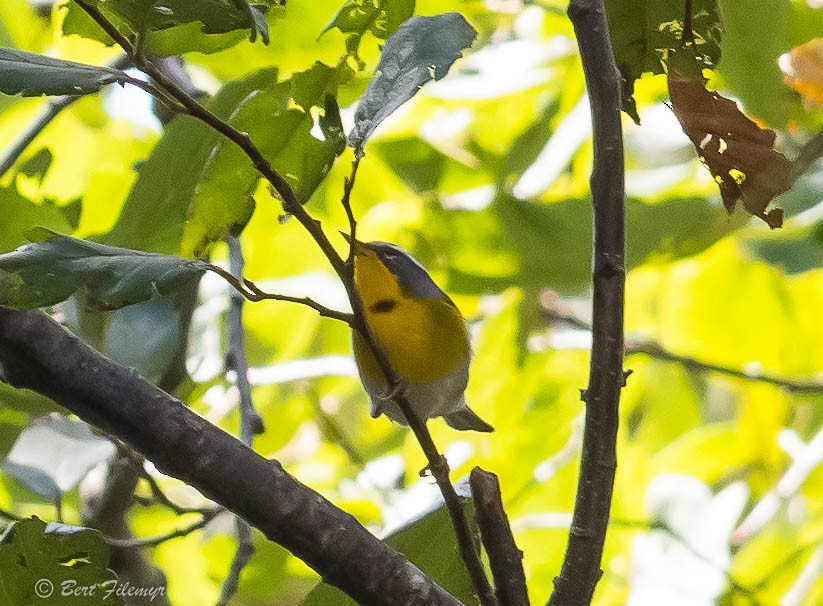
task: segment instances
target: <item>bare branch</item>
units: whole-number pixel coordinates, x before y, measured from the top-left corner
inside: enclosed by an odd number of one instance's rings
[[[523,553],[517,548],[502,501],[499,482],[496,475],[476,467],[470,473],[470,485],[475,506],[476,516],[483,544],[486,549],[495,583],[495,593],[501,606],[528,606],[529,602],[525,574],[522,563]]]
[[[623,316],[625,277],[625,201],[622,132],[620,111],[621,103],[620,75],[615,64],[603,0],[571,0],[568,11],[577,38],[592,111],[594,157],[591,184],[594,212],[593,289],[593,334],[589,385],[583,394],[586,407],[584,435],[578,488],[568,545],[560,575],[555,580],[555,589],[550,600],[551,605],[589,605],[601,573],[600,564],[608,523],[616,466],[616,442],[620,392],[624,383],[623,360]]]
[[[153,537],[129,539],[121,539],[110,537],[104,537],[106,543],[113,547],[126,548],[131,548],[154,547],[170,540],[188,535],[206,526],[218,515],[226,511],[224,508],[220,507],[206,514],[201,515],[201,519],[193,523],[186,527]]]

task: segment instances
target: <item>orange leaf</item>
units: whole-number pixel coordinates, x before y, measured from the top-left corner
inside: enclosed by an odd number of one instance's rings
[[[698,154],[719,185],[724,204],[729,212],[733,211],[738,200],[742,199],[747,212],[764,220],[771,228],[782,226],[783,209],[773,209],[766,213],[766,208],[775,196],[789,189],[791,183],[789,175],[790,164],[786,157],[774,150],[775,131],[762,129],[740,112],[736,103],[706,89],[703,82],[683,75],[669,68],[668,81],[672,108],[686,134],[694,144]]]
[[[796,47],[789,52],[780,56],[778,63],[783,72],[786,84],[798,92],[808,102],[813,102],[823,106],[823,38],[816,38],[802,45]]]

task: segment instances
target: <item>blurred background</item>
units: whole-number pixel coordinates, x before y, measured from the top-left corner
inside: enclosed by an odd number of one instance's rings
[[[816,162],[775,203],[786,211],[785,226],[777,231],[739,211],[727,214],[715,183],[667,105],[666,76],[646,74],[634,87],[640,126],[624,115],[628,195],[626,319],[628,381],[622,396],[617,478],[597,605],[817,604],[823,602],[823,204],[823,164]],[[591,203],[588,182],[592,159],[590,115],[576,43],[564,2],[417,0],[414,12],[426,15],[458,10],[479,31],[478,40],[443,80],[431,83],[381,125],[367,145],[351,200],[361,240],[388,240],[412,252],[456,302],[471,325],[474,355],[466,401],[497,430],[492,435],[453,431],[438,419],[428,425],[459,480],[476,464],[498,475],[535,604],[547,599],[561,564],[574,500],[590,342]],[[459,588],[464,580],[431,515],[418,535],[407,534],[440,499],[433,480],[417,475],[426,462],[409,431],[382,417],[373,421],[352,361],[349,328],[299,305],[269,301],[245,304],[243,319],[254,403],[266,427],[253,446],[382,536],[395,531],[423,568]],[[137,249],[188,256],[200,251],[184,184],[201,193],[210,187],[190,131],[160,122],[146,93],[113,85],[100,95],[84,97],[54,118],[0,182],[0,253],[20,246],[33,225]],[[156,299],[106,314],[86,314],[74,299],[51,310],[107,355],[161,384],[186,343],[185,371],[176,373],[171,389],[200,414],[236,435],[239,431],[237,374],[225,370],[229,289],[220,278],[209,274],[200,281],[189,326],[179,300]],[[724,22],[720,65],[709,80],[759,124],[777,130],[777,148],[791,159],[823,126],[821,108],[783,82],[792,49],[823,33],[823,12],[810,1],[721,2],[715,7]],[[57,501],[63,521],[80,524],[90,497],[102,488],[114,450],[93,439],[38,457],[34,453],[68,431],[52,415],[46,433],[26,436],[31,420],[57,410],[53,404],[2,385],[0,392],[0,511],[54,520]],[[270,13],[270,45],[248,42],[248,31],[183,56],[192,83],[207,94],[273,65],[282,81],[321,62],[336,66],[346,51],[346,35],[329,25],[337,4],[294,1]],[[266,185],[253,182],[250,191],[211,191],[253,201],[253,214],[240,236],[247,277],[268,292],[309,296],[335,309],[347,309],[345,293],[326,260],[299,224],[287,218]],[[148,549],[144,556],[167,577],[170,604],[215,604],[237,545],[231,516],[218,516],[206,527]],[[116,49],[66,32],[66,7],[6,0],[0,6],[0,44],[96,65],[117,60]],[[243,571],[232,604],[299,604],[319,580],[304,564],[255,532],[255,553]],[[346,244],[335,232],[348,226],[340,201],[353,152],[345,150],[306,205],[343,253]],[[382,41],[371,29],[360,38],[351,78],[337,89],[344,129],[351,127],[355,105],[373,73]],[[1,96],[0,149],[8,147],[38,118],[46,100]],[[136,536],[153,536],[183,526],[189,518],[149,501],[128,510],[127,521]],[[170,499],[189,508],[207,504],[196,491],[151,469],[149,473]],[[50,492],[34,490],[19,466],[40,468],[59,485]],[[95,451],[67,478],[54,469],[57,461],[92,446]],[[219,243],[208,249],[212,261],[227,266],[227,248]],[[344,603],[317,593],[308,603]],[[141,479],[136,494],[149,497],[149,484]]]

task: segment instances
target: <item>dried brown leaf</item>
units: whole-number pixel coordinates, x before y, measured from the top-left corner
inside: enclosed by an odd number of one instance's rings
[[[673,110],[686,134],[694,144],[698,154],[717,182],[726,208],[731,213],[740,199],[749,213],[762,219],[772,228],[781,227],[783,218],[783,209],[765,210],[774,197],[790,188],[791,182],[789,174],[790,164],[787,158],[774,149],[775,132],[769,129],[762,129],[742,113],[734,102],[706,89],[702,80],[685,76],[670,68],[668,75],[669,90]]]

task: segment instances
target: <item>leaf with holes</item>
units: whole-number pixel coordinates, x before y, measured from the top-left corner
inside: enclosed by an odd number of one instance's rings
[[[48,306],[64,300],[81,288],[86,289],[88,303],[93,309],[111,310],[133,303],[150,299],[155,292],[168,293],[190,280],[198,279],[208,266],[205,262],[109,246],[59,235],[42,228],[35,228],[28,236],[34,241],[8,253],[0,255],[0,304],[17,308],[28,308]]]
[[[615,58],[622,77],[623,95],[623,108],[635,121],[639,122],[633,95],[635,82],[644,73],[663,74],[663,63],[670,50],[683,48],[686,17],[684,11],[687,6],[691,8],[691,27],[694,43],[690,56],[695,70],[716,65],[720,58],[720,44],[723,32],[716,0],[695,0],[685,4],[680,0],[606,0],[606,10]]]
[[[414,14],[415,0],[346,0],[332,19],[321,32],[321,36],[335,27],[345,34],[354,34],[361,37],[368,30],[377,38],[384,39],[396,31],[403,22]]]
[[[670,68],[668,78],[672,108],[682,127],[718,184],[726,209],[731,213],[740,198],[749,213],[760,218],[773,228],[781,227],[783,218],[783,209],[766,210],[773,198],[791,187],[789,160],[774,149],[775,131],[762,129],[742,114],[734,102],[706,89],[702,80],[687,77]]]
[[[77,598],[78,603],[94,605],[122,604],[122,598],[114,592],[117,576],[108,568],[110,553],[101,532],[92,529],[56,523],[47,524],[36,517],[10,523],[0,537],[0,594],[4,604],[57,604],[70,603],[63,592],[75,588],[82,590],[97,589],[92,593],[85,593],[82,598]]]
[[[471,44],[477,35],[474,29],[459,13],[447,13],[431,17],[415,16],[404,22],[397,31],[388,38],[383,48],[375,77],[371,80],[365,93],[360,101],[355,114],[355,124],[348,138],[348,144],[361,154],[366,140],[374,130],[386,117],[416,94],[425,83],[443,78],[451,66]]]

